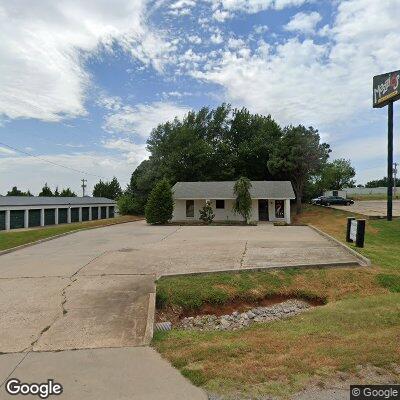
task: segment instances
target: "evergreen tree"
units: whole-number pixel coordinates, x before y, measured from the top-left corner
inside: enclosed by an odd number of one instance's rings
[[[122,195],[122,190],[118,181],[116,177],[115,177],[109,182],[104,182],[101,180],[94,186],[93,193],[93,197],[104,197],[109,199],[116,200]]]
[[[168,181],[164,178],[156,184],[150,194],[146,205],[145,212],[146,219],[148,223],[153,224],[163,224],[168,222],[172,218],[173,212],[173,199],[171,187]]]
[[[76,197],[76,194],[69,188],[65,188],[67,189],[63,189],[60,194],[60,197]]]
[[[249,179],[245,177],[240,177],[235,183],[234,187],[234,191],[236,198],[234,205],[234,212],[235,212],[243,217],[247,224],[251,216],[252,206],[252,202],[250,193],[251,183]]]
[[[53,195],[52,191],[51,190],[47,184],[46,182],[44,186],[44,188],[43,186],[41,193],[40,191],[39,196],[44,197],[52,197]]]
[[[7,192],[6,196],[32,196],[32,195],[29,190],[26,192],[19,190],[15,185],[11,190]]]

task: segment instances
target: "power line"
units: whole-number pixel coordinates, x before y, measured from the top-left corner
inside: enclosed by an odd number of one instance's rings
[[[54,162],[28,152],[14,147],[1,142],[0,141],[0,145],[4,146],[10,149],[35,158],[53,165],[56,166],[63,168],[82,174],[89,175],[104,179],[108,179],[103,176],[76,169],[72,167],[66,166],[65,165]]]

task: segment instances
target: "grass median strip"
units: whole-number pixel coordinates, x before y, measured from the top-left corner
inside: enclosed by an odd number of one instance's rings
[[[88,221],[77,223],[57,225],[45,227],[28,229],[26,230],[6,231],[0,232],[0,251],[11,249],[15,247],[45,239],[65,233],[91,228],[108,226],[116,224],[135,221],[142,218],[134,216],[120,216],[114,218],[104,219],[92,221]]]
[[[367,222],[366,247],[358,251],[371,259],[373,267],[321,269],[289,269],[281,271],[225,273],[163,278],[157,284],[157,307],[178,307],[185,310],[199,308],[206,304],[226,304],[236,299],[255,300],[279,294],[297,297],[325,299],[328,305],[318,307],[291,319],[255,325],[235,332],[197,332],[178,330],[156,333],[153,342],[155,347],[194,383],[219,394],[244,395],[254,396],[273,395],[284,398],[305,387],[311,379],[328,377],[339,371],[354,371],[358,365],[372,364],[390,370],[400,363],[399,333],[400,315],[400,255],[396,249],[400,248],[400,221],[373,220]],[[312,224],[344,242],[347,212],[339,210],[308,206],[295,222]]]

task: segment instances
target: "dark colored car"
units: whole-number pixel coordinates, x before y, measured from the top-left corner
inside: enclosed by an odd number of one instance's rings
[[[325,205],[325,206],[336,205],[350,205],[354,204],[354,201],[350,199],[346,199],[342,197],[338,196],[322,196],[324,197],[320,197],[318,203],[314,203],[316,204]]]

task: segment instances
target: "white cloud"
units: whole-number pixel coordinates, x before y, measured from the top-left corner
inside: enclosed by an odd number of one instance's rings
[[[145,159],[148,158],[149,154],[146,148],[146,144],[136,144],[125,138],[119,138],[117,139],[110,139],[103,142],[103,147],[108,149],[117,150],[121,152],[125,158],[128,163],[136,166]]]
[[[0,71],[0,113],[10,118],[35,118],[47,121],[57,121],[63,118],[78,116],[86,114],[84,101],[91,78],[85,67],[86,58],[102,49],[111,51],[111,45],[116,42],[133,55],[148,65],[153,65],[157,70],[161,70],[166,58],[165,54],[173,50],[158,34],[148,29],[144,22],[147,0],[116,0],[112,2],[89,0],[84,1],[72,0],[61,2],[46,0],[36,2],[22,1],[3,1],[0,5],[0,54],[1,58]]]
[[[107,116],[103,127],[107,132],[114,133],[119,133],[136,134],[143,138],[147,138],[155,127],[161,123],[173,120],[176,117],[180,118],[187,114],[189,110],[188,108],[169,102],[155,102],[150,104],[139,104],[135,106],[122,106],[116,113],[111,113]]]
[[[201,44],[202,42],[202,38],[197,35],[189,35],[188,37],[188,41],[191,43],[197,44]]]
[[[0,193],[5,194],[13,186],[17,185],[20,190],[28,190],[37,195],[46,181],[53,191],[57,185],[60,189],[67,187],[71,187],[77,194],[81,194],[80,181],[84,176],[88,181],[88,191],[91,192],[95,183],[99,181],[99,177],[88,175],[84,175],[59,167],[44,162],[32,157],[0,157],[0,174],[2,178],[0,182]],[[122,187],[126,186],[134,169],[139,163],[139,158],[135,160],[131,159],[132,163],[126,162],[121,162],[121,155],[112,156],[93,152],[83,152],[72,154],[63,154],[43,155],[47,160],[65,165],[97,175],[102,176],[106,179],[110,180],[113,176],[117,177]],[[12,170],[12,174],[8,173]]]
[[[0,155],[10,155],[17,154],[14,150],[1,146],[0,147]]]
[[[208,64],[206,69],[191,72],[193,76],[214,83],[220,84],[225,90],[226,100],[249,107],[252,111],[266,114],[270,113],[282,123],[298,123],[311,124],[319,126],[351,121],[359,117],[365,122],[374,115],[371,104],[371,95],[372,75],[398,69],[398,59],[400,44],[400,33],[397,16],[400,15],[400,0],[382,3],[374,0],[350,0],[339,4],[335,19],[330,29],[328,42],[318,43],[310,39],[291,38],[282,43],[272,45],[261,41],[256,51],[245,49],[225,51],[215,62]]]
[[[306,13],[300,12],[293,16],[287,25],[283,27],[288,31],[297,31],[301,33],[310,34],[315,32],[315,28],[318,23],[322,19],[321,15],[317,12]]]
[[[236,12],[255,13],[269,9],[281,10],[287,7],[295,6],[299,6],[309,1],[310,0],[207,0],[212,3],[212,5],[215,10],[219,8],[219,9],[231,12]]]
[[[214,33],[216,34],[211,35],[210,39],[212,43],[217,44],[221,44],[223,42],[223,38],[221,34],[219,33]]]
[[[254,28],[254,32],[258,34],[262,34],[268,31],[269,29],[270,28],[266,25],[259,25]]]
[[[229,12],[225,10],[221,10],[217,9],[213,14],[213,18],[219,22],[223,22],[228,19],[232,16]]]
[[[172,4],[170,5],[170,9],[180,9],[184,8],[191,7],[195,6],[196,4],[194,0],[177,0]]]

